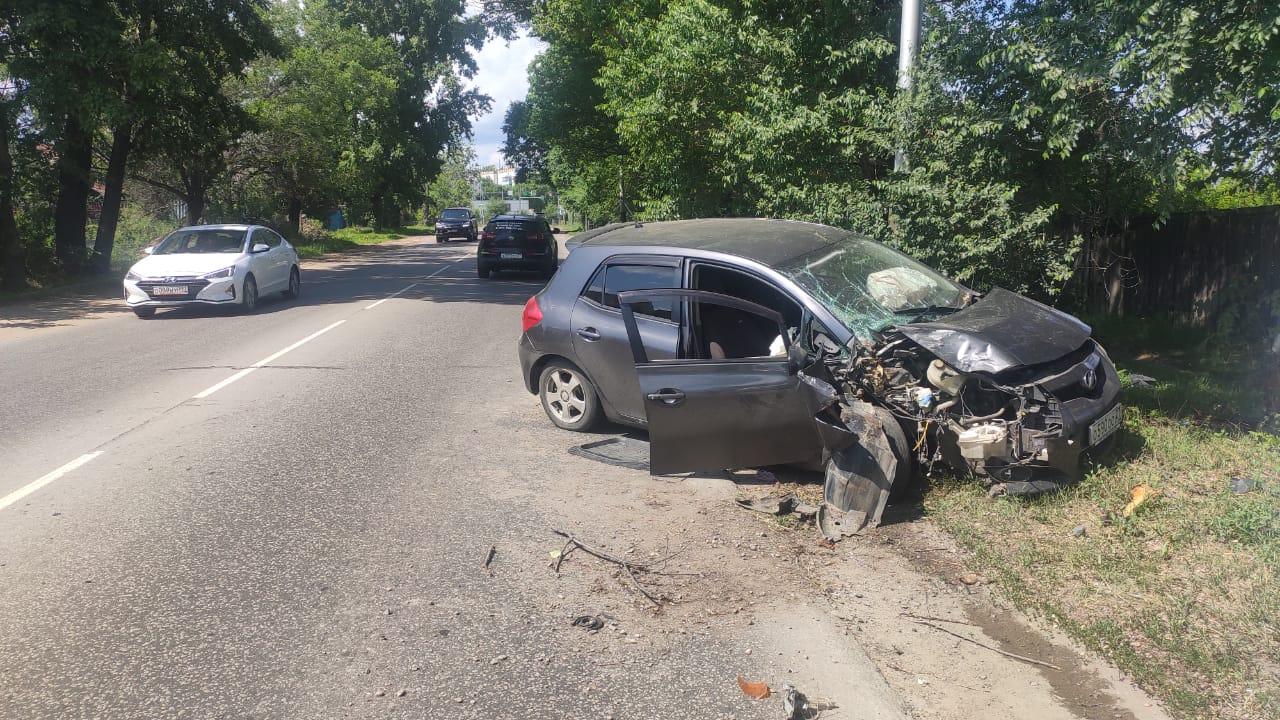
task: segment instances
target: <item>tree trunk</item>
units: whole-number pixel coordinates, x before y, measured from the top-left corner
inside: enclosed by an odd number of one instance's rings
[[[194,186],[185,199],[187,206],[187,212],[185,221],[185,225],[190,226],[199,225],[204,215],[205,209],[205,192],[203,186]]]
[[[90,189],[91,159],[91,136],[77,118],[70,117],[66,121],[64,135],[58,149],[57,171],[59,188],[54,214],[54,233],[55,255],[67,270],[74,273],[80,270],[86,249],[87,202]]]
[[[200,224],[205,213],[208,183],[203,172],[194,170],[189,173],[184,171],[180,172],[182,181],[181,186],[184,192],[182,198],[186,205],[185,225],[192,226]]]
[[[302,203],[300,199],[296,198],[290,198],[288,208],[288,220],[289,226],[295,238],[299,236],[300,232],[300,224],[302,209]]]
[[[13,169],[9,146],[9,135],[11,128],[9,110],[6,105],[0,105],[0,287],[9,290],[17,290],[25,287],[25,263],[16,225],[13,197]]]
[[[122,202],[127,160],[132,147],[133,123],[125,123],[113,130],[113,139],[105,182],[105,189],[101,213],[94,244],[94,254],[92,267],[95,272],[102,273],[109,271]]]
[[[371,199],[372,211],[373,216],[372,220],[375,231],[381,231],[383,226],[383,195],[379,193],[373,195]]]

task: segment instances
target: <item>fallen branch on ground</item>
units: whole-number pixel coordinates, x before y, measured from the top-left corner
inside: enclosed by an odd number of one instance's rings
[[[699,573],[674,573],[654,569],[652,565],[647,563],[639,563],[615,556],[605,551],[582,542],[573,535],[558,529],[552,528],[553,533],[566,539],[566,544],[557,557],[554,568],[557,573],[564,558],[571,552],[578,549],[601,560],[617,565],[623,569],[638,591],[656,607],[662,607],[662,598],[655,596],[644,587],[637,576],[636,572],[657,575],[699,575]],[[664,561],[671,556],[660,561]]]
[[[947,629],[928,622],[916,620],[917,624],[923,625],[984,648],[1013,659],[1048,668],[1055,670],[1061,671],[1060,667],[1040,660],[1005,651],[960,634],[951,631]]]

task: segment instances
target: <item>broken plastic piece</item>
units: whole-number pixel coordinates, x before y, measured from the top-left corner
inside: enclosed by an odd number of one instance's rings
[[[755,700],[762,700],[768,698],[771,693],[769,686],[763,681],[752,682],[746,681],[740,674],[737,678],[737,682],[743,693]]]
[[[845,421],[858,439],[857,443],[833,453],[826,467],[825,504],[842,514],[837,517],[828,514],[827,522],[832,531],[822,530],[828,538],[834,541],[864,528],[878,526],[899,469],[898,458],[891,446],[883,424],[884,420],[875,407],[863,402],[852,402],[845,415]],[[819,525],[823,525],[824,513],[819,513]],[[846,523],[854,528],[848,533]]]
[[[817,524],[820,531],[826,539],[832,543],[838,542],[847,537],[855,535],[867,526],[867,514],[860,511],[846,513],[825,502],[819,509],[817,516]]]

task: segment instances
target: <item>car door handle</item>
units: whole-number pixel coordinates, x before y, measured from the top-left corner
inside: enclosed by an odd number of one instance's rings
[[[590,342],[598,341],[601,337],[601,335],[594,327],[587,327],[576,330],[577,334],[584,339]]]
[[[653,401],[660,401],[669,406],[676,406],[683,402],[686,396],[683,391],[676,389],[665,388],[657,392],[647,394],[646,399]]]

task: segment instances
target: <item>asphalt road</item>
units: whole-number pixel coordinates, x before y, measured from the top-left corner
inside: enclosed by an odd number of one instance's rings
[[[610,520],[607,494],[593,491],[615,470],[564,455],[577,438],[552,427],[519,382],[515,348],[521,305],[540,285],[533,277],[475,278],[472,246],[442,246],[424,238],[307,267],[300,301],[268,301],[254,315],[170,310],[146,322],[116,311],[78,322],[11,323],[0,346],[0,718],[326,718],[330,717],[647,718],[781,717],[780,704],[746,701],[733,680],[738,672],[764,674],[803,650],[786,647],[799,614],[719,624],[690,609],[655,635],[637,596],[624,603],[627,579],[576,557],[560,577],[547,568],[550,526],[584,527],[616,542],[644,540],[648,520]],[[840,645],[822,660],[866,705],[847,717],[896,717],[893,699],[859,652]],[[568,625],[573,614],[603,607],[621,615],[618,625],[593,634]],[[631,472],[627,492],[646,493],[653,480]],[[672,510],[664,521],[686,523],[684,510]],[[482,562],[491,546],[498,549],[489,569]],[[727,589],[710,599],[736,603]]]

